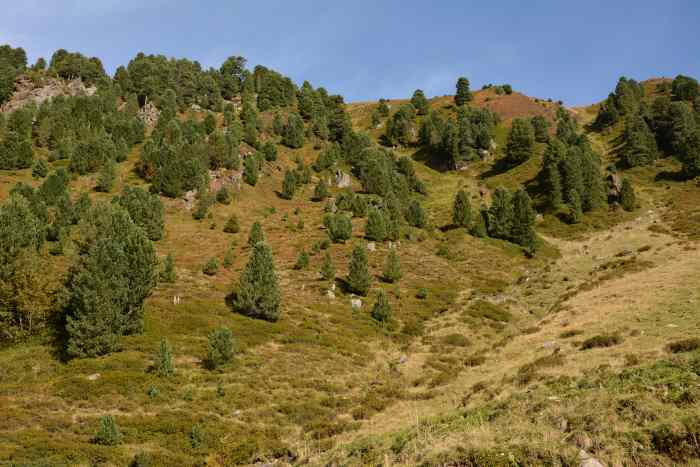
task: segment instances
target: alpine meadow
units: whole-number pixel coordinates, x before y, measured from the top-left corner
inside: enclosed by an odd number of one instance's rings
[[[451,77],[448,95],[432,95],[426,88],[374,100],[352,101],[316,82],[295,82],[284,70],[251,63],[237,52],[213,67],[167,54],[139,53],[109,71],[100,58],[61,48],[45,58],[28,59],[29,43],[0,45],[0,465],[17,466],[553,466],[700,466],[700,85],[686,70],[667,77],[629,76],[608,83],[608,97],[589,105],[568,105],[555,98],[530,96],[514,83],[475,84],[468,67]]]

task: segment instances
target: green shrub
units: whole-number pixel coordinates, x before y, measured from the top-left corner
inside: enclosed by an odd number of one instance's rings
[[[219,268],[219,264],[218,259],[214,258],[210,258],[205,264],[202,269],[203,273],[210,276],[213,276],[217,274]]]
[[[586,340],[581,344],[581,350],[586,350],[594,348],[605,348],[617,345],[623,341],[622,337],[616,334],[607,334],[603,335],[597,335]]]
[[[223,232],[227,233],[238,233],[240,230],[239,222],[237,216],[234,214],[229,217],[229,218],[224,226]]]
[[[668,344],[667,348],[669,352],[673,353],[677,353],[690,352],[696,350],[700,348],[700,338],[686,338],[688,339],[679,340]]]
[[[211,332],[208,336],[207,359],[206,357],[205,364],[208,369],[215,369],[232,361],[234,354],[234,342],[232,332],[227,328],[220,328]]]
[[[297,257],[297,259],[294,266],[294,269],[298,270],[302,270],[307,268],[309,263],[309,254],[303,249],[302,249]]]
[[[380,290],[376,300],[371,311],[371,315],[374,320],[381,323],[385,323],[390,319],[391,315],[391,308],[387,297],[383,290]]]
[[[172,349],[167,339],[163,337],[160,343],[159,349],[154,359],[154,367],[156,374],[162,377],[172,376],[174,373],[174,369],[172,353]]]
[[[467,314],[472,317],[489,319],[490,320],[504,322],[508,322],[512,320],[512,316],[508,311],[497,305],[487,301],[482,300],[478,300],[468,308]]]
[[[114,446],[120,444],[122,440],[122,436],[120,432],[114,417],[111,415],[105,415],[100,418],[98,431],[93,439],[94,443],[109,446]]]
[[[425,300],[428,296],[428,291],[426,288],[422,287],[417,291],[416,295],[416,299],[417,298],[421,300]]]
[[[223,186],[217,191],[216,198],[217,202],[224,205],[228,205],[232,202],[232,197],[230,191],[227,186]]]

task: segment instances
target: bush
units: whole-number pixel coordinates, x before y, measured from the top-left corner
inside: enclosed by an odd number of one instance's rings
[[[211,369],[215,369],[230,362],[233,358],[235,352],[233,335],[231,331],[227,328],[222,327],[211,332],[208,337],[207,357],[205,361],[207,368]]]
[[[441,341],[446,345],[458,347],[465,347],[470,344],[468,339],[464,335],[455,333],[444,336]]]
[[[679,340],[671,343],[667,345],[667,350],[672,353],[679,353],[690,352],[695,350],[700,349],[700,338],[689,338],[687,339]]]
[[[218,271],[219,267],[219,263],[217,259],[215,258],[210,258],[205,264],[202,269],[203,273],[210,276],[215,276]]]
[[[391,315],[391,308],[388,300],[383,290],[380,290],[375,303],[371,311],[371,315],[374,320],[381,323],[386,323],[390,319]]]
[[[232,202],[232,197],[230,191],[226,186],[222,186],[217,192],[216,197],[217,202],[224,205],[228,205]]]
[[[421,300],[425,300],[428,296],[428,291],[427,289],[422,287],[422,288],[419,289],[416,294],[416,298],[420,299]]]
[[[326,253],[324,256],[320,271],[322,279],[329,281],[335,279],[335,271],[330,254]]]
[[[581,350],[586,350],[594,348],[605,348],[614,346],[619,344],[623,341],[622,337],[616,334],[611,335],[598,335],[590,338],[584,341],[581,345]]]
[[[226,233],[230,233],[234,234],[239,232],[240,228],[237,216],[234,214],[229,217],[229,218],[224,226],[224,227],[223,231]]]
[[[32,176],[36,178],[45,178],[48,174],[48,165],[45,159],[41,158],[34,164],[32,171]]]
[[[390,283],[394,283],[399,281],[402,276],[400,261],[395,249],[391,249],[387,258],[386,264],[383,272],[383,276],[384,280]]]
[[[107,415],[100,418],[100,422],[99,428],[93,440],[97,444],[108,446],[114,446],[121,443],[122,437],[116,422],[112,415]]]
[[[172,349],[166,338],[162,338],[160,344],[159,349],[154,359],[154,367],[156,374],[162,377],[172,376],[174,374],[174,370],[172,354]]]
[[[177,280],[177,276],[174,265],[174,261],[173,257],[170,253],[165,259],[163,269],[160,274],[160,278],[162,282],[169,283],[173,283]]]
[[[305,269],[308,267],[309,261],[309,254],[303,249],[302,249],[299,254],[297,258],[296,262],[294,266],[294,269],[299,270]]]

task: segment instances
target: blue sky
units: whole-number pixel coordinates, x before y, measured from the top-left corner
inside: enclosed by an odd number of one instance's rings
[[[252,66],[259,63],[278,70],[300,83],[305,79],[345,96],[347,101],[407,97],[417,88],[423,88],[428,96],[452,94],[457,76],[468,76],[475,89],[486,83],[511,83],[516,90],[538,97],[561,99],[570,105],[587,104],[604,98],[621,75],[639,79],[683,73],[700,77],[700,1],[679,1],[521,1],[475,2],[454,0],[416,1],[410,0],[338,1],[208,0],[204,2],[171,0],[2,0],[3,17],[0,21],[0,42],[25,47],[31,61],[42,55],[48,59],[55,49],[64,48],[100,57],[110,73],[140,51],[194,59],[206,66],[218,66],[228,55],[244,55]]]

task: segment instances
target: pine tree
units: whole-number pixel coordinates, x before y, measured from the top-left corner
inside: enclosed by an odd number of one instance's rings
[[[295,270],[302,270],[307,268],[309,263],[309,255],[306,251],[306,250],[302,248],[297,257],[294,267]]]
[[[285,127],[284,121],[280,113],[276,112],[274,116],[272,125],[273,133],[278,136],[282,135],[284,131],[284,125]]]
[[[328,186],[322,176],[314,189],[314,200],[318,201],[322,201],[326,199],[329,195]]]
[[[351,208],[354,217],[363,217],[367,216],[368,209],[367,202],[364,196],[357,194],[353,197]]]
[[[371,283],[371,277],[368,268],[368,260],[367,251],[363,244],[358,243],[353,249],[351,256],[349,267],[349,272],[347,280],[348,287],[351,292],[362,296],[366,296],[369,290]]]
[[[217,259],[213,257],[208,259],[206,263],[203,265],[202,270],[203,273],[209,276],[215,276],[218,271],[219,267],[219,263]]]
[[[470,84],[468,79],[464,77],[460,77],[457,82],[456,88],[455,103],[458,106],[462,106],[472,100],[472,95],[470,91]]]
[[[263,242],[258,242],[254,247],[248,262],[239,280],[238,286],[233,303],[234,308],[239,312],[250,317],[272,321],[276,321],[280,314],[280,294],[277,275],[275,269],[274,261],[271,249]]]
[[[116,421],[112,415],[105,415],[100,418],[100,423],[99,428],[94,438],[95,443],[107,446],[114,446],[121,443],[122,437]]]
[[[381,242],[385,240],[387,234],[384,216],[377,208],[371,208],[369,211],[365,228],[365,237],[370,240]]]
[[[492,203],[488,211],[489,217],[489,221],[487,226],[489,236],[506,240],[510,239],[513,219],[513,215],[511,195],[506,188],[498,187],[493,194]]]
[[[248,241],[248,246],[252,248],[259,242],[264,242],[265,238],[261,223],[257,221],[252,224],[249,234]]]
[[[627,211],[633,211],[636,207],[636,196],[632,185],[628,178],[624,178],[622,182],[620,198],[623,209]]]
[[[208,112],[203,122],[204,130],[208,135],[212,134],[216,128],[216,120],[213,114]]]
[[[536,247],[536,237],[534,229],[534,223],[536,214],[532,206],[531,200],[525,189],[520,189],[513,195],[513,220],[511,232],[511,237],[513,242],[524,247],[529,254],[534,254]]]
[[[177,274],[175,270],[174,261],[172,254],[168,254],[165,259],[164,263],[164,267],[160,274],[160,278],[162,282],[169,283],[174,283],[177,279]]]
[[[228,328],[222,327],[211,331],[208,336],[207,352],[207,356],[205,360],[205,365],[210,369],[215,369],[232,361],[234,355],[235,349],[234,341],[232,332]]]
[[[229,205],[232,201],[232,197],[229,189],[225,186],[221,186],[219,190],[217,191],[216,196],[216,200],[221,204],[225,205]]]
[[[335,269],[333,265],[332,260],[330,253],[326,252],[323,258],[323,261],[320,270],[321,278],[327,281],[334,280],[335,276]]]
[[[112,190],[116,179],[117,173],[117,166],[114,160],[110,159],[103,164],[102,168],[99,173],[97,180],[96,186],[96,190],[101,192],[108,193]]]
[[[164,232],[164,207],[158,195],[151,193],[140,187],[134,187],[125,185],[120,196],[114,199],[119,205],[128,211],[133,222],[143,229],[152,241],[160,240],[163,236]],[[86,195],[82,202],[83,207],[79,209],[85,211],[90,203]]]
[[[48,173],[48,165],[45,159],[39,158],[33,167],[32,172],[32,176],[35,178],[45,178]],[[1,134],[1,129],[0,132]]]
[[[464,190],[460,189],[455,196],[453,204],[452,221],[454,226],[459,227],[469,228],[471,224],[471,208],[469,198],[467,194]]]
[[[543,116],[539,115],[531,118],[531,124],[533,128],[534,132],[535,141],[541,143],[547,143],[549,140],[549,121]]]
[[[694,177],[700,175],[700,128],[690,134],[685,140],[679,152],[679,158],[683,165],[683,173],[688,177]]]
[[[256,158],[249,154],[244,160],[244,167],[243,178],[246,183],[254,187],[257,183],[259,174],[259,167]]]
[[[487,219],[488,221],[488,210],[486,206],[482,205],[477,213],[476,218],[470,230],[470,234],[474,236],[480,238],[485,238],[488,234]]]
[[[391,317],[391,307],[389,303],[388,299],[384,291],[380,290],[377,296],[377,299],[372,308],[371,313],[372,318],[376,321],[380,323],[386,323]]]
[[[426,214],[422,206],[419,201],[414,199],[409,204],[406,214],[406,219],[409,224],[414,227],[420,228],[424,228],[427,224]]]
[[[414,93],[411,99],[411,103],[417,111],[417,114],[422,116],[427,114],[429,110],[429,104],[427,99],[423,91],[418,88]]]
[[[295,171],[291,170],[285,171],[282,189],[281,197],[288,200],[292,199],[297,188],[298,184],[297,176]]]
[[[539,175],[540,183],[543,188],[549,209],[555,210],[563,203],[562,184],[562,178],[560,170],[560,166],[566,157],[566,146],[557,138],[553,138],[548,144],[544,152],[543,165],[542,169]]]
[[[167,339],[163,337],[160,342],[159,349],[154,358],[154,369],[157,375],[163,377],[173,376],[174,372],[172,349]]]
[[[384,280],[390,283],[394,283],[399,281],[402,276],[400,261],[395,249],[393,247],[389,252],[383,273]]]
[[[268,141],[263,145],[262,150],[263,154],[266,161],[272,162],[277,160],[277,149],[275,145],[272,141]]]
[[[299,115],[295,114],[290,114],[288,118],[287,124],[284,129],[282,139],[283,144],[291,148],[301,148],[304,144],[304,126],[303,121]]]
[[[239,222],[237,217],[234,213],[228,219],[225,225],[224,226],[223,231],[226,233],[238,233],[240,230]]]
[[[579,223],[583,217],[582,208],[582,204],[579,192],[574,189],[569,189],[567,196],[567,204],[569,208],[569,222],[573,224]]]
[[[331,240],[336,243],[341,243],[351,238],[352,234],[352,223],[350,217],[341,213],[335,214],[327,214],[324,218],[324,225]]]
[[[529,120],[517,118],[512,121],[512,126],[505,149],[506,161],[509,166],[516,166],[528,160],[532,155],[534,151],[535,135],[533,128]]]

